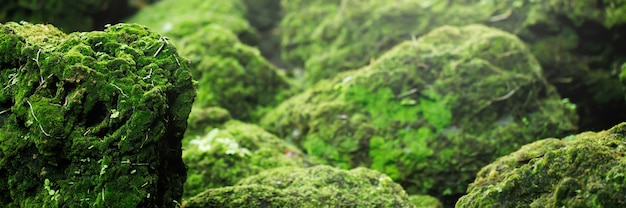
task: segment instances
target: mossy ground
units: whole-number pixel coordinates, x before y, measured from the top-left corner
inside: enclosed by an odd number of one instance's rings
[[[349,171],[325,166],[315,166],[308,168],[300,168],[296,167],[272,169],[244,179],[234,186],[207,190],[186,202],[185,207],[191,208],[212,206],[217,207],[413,207],[402,187],[393,181],[387,176],[378,172],[364,168],[357,168]]]
[[[468,193],[459,200],[457,207],[625,207],[626,183],[626,166],[624,158],[626,151],[626,123],[622,123],[608,130],[600,132],[587,132],[558,139],[552,138],[538,141],[525,145],[515,152],[501,158],[483,168],[478,174],[477,178],[468,189]]]
[[[0,24],[0,79],[4,85],[0,93],[1,146],[0,175],[2,182],[0,203],[9,207],[62,207],[67,206],[90,207],[173,207],[181,197],[183,184],[186,178],[186,170],[181,157],[181,142],[195,93],[190,71],[184,59],[176,54],[176,49],[163,38],[140,25],[120,24],[111,26],[104,31],[64,34],[52,26],[11,23]]]
[[[280,136],[293,140],[311,156],[319,158],[335,166],[345,168],[365,166],[385,173],[401,184],[411,193],[426,193],[440,197],[453,196],[464,193],[466,185],[472,181],[475,173],[484,165],[499,156],[512,152],[523,144],[546,136],[561,135],[574,131],[576,120],[575,107],[565,100],[561,100],[552,87],[543,80],[540,66],[522,42],[511,34],[483,26],[474,25],[463,27],[442,27],[416,40],[401,43],[364,68],[339,74],[333,79],[323,80],[304,92],[289,99],[261,120],[261,125]]]

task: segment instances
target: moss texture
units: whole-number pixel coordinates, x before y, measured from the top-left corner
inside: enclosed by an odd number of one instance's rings
[[[309,164],[302,153],[298,148],[271,134],[256,125],[243,123],[239,121],[232,120],[218,126],[208,128],[204,135],[193,137],[186,137],[187,143],[184,147],[183,158],[188,167],[188,179],[185,185],[184,194],[185,198],[197,195],[207,189],[233,185],[240,180],[246,177],[257,174],[263,170],[279,167],[290,166],[304,167]]]
[[[199,87],[198,96],[194,104],[195,108],[218,107],[227,109],[235,119],[255,121],[265,112],[264,108],[275,106],[287,96],[291,85],[275,66],[262,57],[258,49],[251,47],[240,42],[234,34],[226,28],[219,25],[209,25],[192,34],[186,36],[180,40],[181,54],[190,59],[193,73]]]
[[[325,166],[315,166],[310,168],[279,168],[265,171],[253,176],[244,179],[234,186],[207,190],[186,202],[185,208],[204,207],[413,207],[402,187],[394,182],[387,176],[378,172],[364,168],[358,168],[348,171]]]
[[[410,194],[409,199],[413,205],[417,208],[443,208],[443,204],[436,198],[431,196],[425,195],[411,195]]]
[[[194,33],[205,26],[216,24],[225,27],[232,32],[245,43],[250,44],[254,44],[258,42],[257,32],[248,22],[245,17],[247,12],[246,4],[241,0],[224,1],[220,0],[188,0],[184,1],[176,0],[161,0],[156,3],[142,9],[135,15],[126,21],[129,22],[142,24],[176,41],[181,38]]]
[[[195,93],[189,69],[174,47],[163,38],[142,26],[130,24],[120,24],[109,27],[104,31],[64,34],[52,26],[23,23],[8,23],[0,25],[0,80],[4,84],[0,93],[0,137],[2,142],[0,151],[1,205],[12,207],[173,207],[180,200],[187,171],[181,157],[181,142]]]
[[[182,2],[170,0],[165,0],[144,9],[129,21],[144,24],[159,30],[171,38],[172,42],[176,43],[182,56],[187,57],[191,62],[190,66],[193,72],[194,79],[198,81],[199,90],[195,105],[196,108],[217,107],[227,109],[236,120],[254,121],[265,112],[265,108],[274,106],[286,96],[291,85],[279,71],[260,54],[259,50],[248,45],[256,42],[256,31],[248,23],[245,18],[246,6],[242,1],[223,1],[219,0],[205,1],[192,1]]]
[[[626,200],[624,196],[626,192],[626,162],[625,158],[626,148],[626,123],[622,123],[608,130],[600,132],[587,132],[559,139],[550,138],[538,141],[525,145],[515,152],[501,158],[485,167],[478,173],[477,178],[468,189],[468,194],[459,200],[456,207],[622,207],[626,206]]]
[[[620,110],[626,103],[621,97],[624,91],[621,87],[615,71],[619,71],[619,66],[626,58],[626,51],[620,46],[626,44],[626,20],[622,15],[626,10],[626,0],[582,0],[578,1],[562,0],[511,0],[507,1],[493,0],[420,0],[368,0],[364,1],[344,0],[318,0],[314,1],[298,0],[281,1],[285,16],[280,24],[282,57],[288,62],[306,70],[305,79],[309,84],[324,78],[328,78],[342,71],[356,69],[366,65],[371,59],[377,57],[398,43],[418,37],[439,26],[448,25],[458,26],[478,23],[498,28],[517,35],[528,44],[530,49],[544,69],[547,80],[557,86],[560,93],[579,105],[579,112],[585,119],[581,121],[585,129],[607,128],[626,118],[626,113]]]
[[[365,68],[340,74],[333,79],[321,81],[314,86],[284,102],[261,120],[262,126],[281,137],[291,139],[311,156],[319,158],[332,165],[344,168],[365,166],[385,173],[401,184],[411,193],[426,193],[439,197],[464,193],[466,188],[480,168],[497,157],[510,153],[523,144],[548,136],[562,135],[576,129],[575,107],[566,100],[561,100],[552,86],[547,85],[541,74],[541,68],[530,52],[520,40],[509,33],[479,25],[462,27],[441,27],[415,41],[402,42]]]

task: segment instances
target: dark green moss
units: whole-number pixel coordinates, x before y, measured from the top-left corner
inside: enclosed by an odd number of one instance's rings
[[[2,142],[0,154],[0,180],[3,181],[1,203],[6,206],[31,207],[105,207],[172,207],[180,200],[186,172],[181,156],[181,140],[186,126],[186,122],[195,94],[189,69],[174,47],[163,38],[140,25],[122,24],[111,26],[104,31],[64,34],[52,26],[23,23],[0,24],[0,66],[0,80],[6,81],[0,93],[1,118],[0,135]]]
[[[386,175],[364,168],[358,168],[348,171],[325,166],[316,166],[309,168],[286,167],[268,170],[244,179],[234,186],[213,189],[209,189],[187,201],[185,207],[189,208],[200,207],[404,207],[413,207],[402,187],[394,182]]]
[[[626,201],[624,197],[626,193],[625,178],[626,168],[624,157],[626,150],[626,123],[622,123],[609,130],[600,132],[587,132],[560,139],[550,138],[525,145],[515,152],[501,158],[485,167],[478,173],[477,178],[468,189],[468,193],[459,200],[456,207],[622,207],[626,206]]]
[[[321,81],[309,89],[291,98],[266,115],[261,121],[262,126],[282,137],[293,140],[310,156],[324,160],[328,164],[344,168],[365,166],[385,173],[404,186],[408,192],[437,196],[446,204],[454,203],[455,197],[465,192],[466,187],[480,168],[499,156],[510,153],[523,144],[545,137],[563,135],[576,130],[575,106],[559,97],[552,86],[548,85],[542,76],[541,68],[530,52],[520,40],[509,33],[479,25],[462,27],[441,27],[414,41],[406,41],[396,46],[364,68],[339,74],[332,79]]]

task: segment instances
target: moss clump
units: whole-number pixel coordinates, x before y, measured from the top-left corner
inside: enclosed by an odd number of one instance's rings
[[[566,100],[561,100],[552,87],[546,83],[541,74],[541,67],[521,41],[509,33],[479,25],[462,27],[441,27],[415,41],[402,42],[365,68],[340,74],[333,79],[321,81],[314,86],[284,102],[260,121],[262,125],[279,136],[290,138],[311,156],[322,159],[329,164],[344,168],[365,166],[385,173],[401,184],[411,193],[427,194],[439,197],[462,194],[479,169],[497,157],[510,153],[523,144],[533,141],[537,138],[566,134],[576,129],[575,107]]]
[[[456,207],[622,207],[626,206],[626,200],[624,196],[626,192],[626,162],[625,158],[626,146],[626,123],[622,123],[608,130],[600,132],[587,132],[559,139],[550,138],[538,141],[525,145],[515,152],[501,158],[483,168],[478,174],[476,180],[468,187],[468,194],[459,200]]]
[[[417,208],[443,208],[443,204],[436,198],[431,196],[425,195],[411,195],[410,194],[409,199],[413,205]]]
[[[274,106],[285,97],[290,85],[276,67],[263,58],[258,49],[245,45],[257,42],[255,38],[256,32],[245,20],[246,6],[241,0],[229,1],[218,0],[185,2],[181,7],[178,1],[166,0],[144,9],[129,21],[141,23],[156,28],[171,37],[172,42],[176,43],[182,56],[187,57],[190,61],[194,79],[198,81],[199,91],[194,106],[198,108],[215,107],[223,108],[229,111],[235,119],[247,121],[255,121],[265,112],[265,108]]]
[[[379,56],[392,47],[401,42],[414,39],[436,27],[444,25],[464,25],[470,23],[478,23],[489,17],[491,11],[481,8],[486,5],[474,5],[456,2],[451,5],[446,1],[380,0],[352,1],[319,0],[315,1],[295,0],[295,1],[281,1],[285,15],[280,25],[282,40],[281,46],[283,59],[295,65],[306,68],[306,82],[313,83],[318,80],[331,77],[339,72],[359,68],[367,64],[369,60]]]
[[[213,107],[217,106],[226,109],[237,119],[254,121],[266,111],[262,108],[274,106],[286,96],[289,92],[290,85],[285,78],[273,65],[263,58],[258,50],[240,42],[234,34],[220,25],[209,25],[181,39],[180,43],[181,53],[190,59],[194,77],[198,81],[199,89],[198,96],[194,105],[198,108]]]
[[[26,23],[7,23],[0,26],[0,80],[4,85],[0,91],[0,137],[2,141],[0,155],[1,204],[8,207],[105,207],[172,207],[180,200],[186,175],[186,170],[181,157],[181,142],[195,93],[189,69],[174,47],[161,37],[142,26],[131,24],[120,24],[109,27],[104,31],[65,34],[50,25],[34,25]]]
[[[135,15],[126,21],[129,22],[143,24],[172,39],[176,42],[181,38],[194,33],[205,26],[214,24],[223,26],[234,33],[244,42],[248,44],[253,44],[258,42],[256,30],[250,26],[245,17],[247,10],[246,6],[242,0],[232,0],[228,1],[218,0],[194,0],[182,2],[174,0],[161,0],[154,4],[143,8]]]
[[[184,194],[185,198],[193,196],[207,189],[233,185],[241,179],[258,173],[264,170],[278,167],[291,166],[303,167],[308,164],[300,150],[253,124],[247,124],[232,120],[221,125],[207,129],[206,133],[200,136],[188,137],[183,153],[183,159],[188,166],[188,179],[185,185]]]
[[[401,186],[395,183],[387,176],[378,172],[364,168],[358,168],[348,171],[325,166],[315,166],[308,168],[287,167],[264,171],[256,175],[243,179],[236,186],[210,189],[190,199],[185,206],[189,208],[210,206],[217,207],[413,207]]]
[[[501,1],[497,0],[468,0],[460,1],[438,0],[423,1],[403,0],[377,0],[355,1],[317,0],[313,1],[297,0],[281,1],[285,16],[280,25],[282,40],[281,46],[283,59],[306,70],[305,77],[309,84],[324,78],[329,78],[342,71],[360,68],[398,43],[418,37],[439,26],[448,25],[459,26],[478,23],[501,29],[516,35],[526,43],[544,69],[544,75],[548,81],[554,84],[562,95],[569,98],[580,107],[579,114],[583,115],[581,122],[583,129],[604,129],[626,119],[626,113],[620,109],[626,104],[621,95],[624,91],[620,85],[615,71],[619,71],[619,66],[626,58],[626,51],[619,47],[626,44],[626,19],[621,15],[626,9],[626,1],[566,0],[544,0],[540,1],[518,0]]]

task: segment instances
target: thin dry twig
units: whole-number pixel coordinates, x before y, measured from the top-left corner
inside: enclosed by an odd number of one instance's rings
[[[123,91],[121,88],[116,85],[112,83],[108,83],[117,89],[121,92],[123,96],[128,97]]]
[[[51,136],[43,129],[43,127],[36,116],[35,115],[33,108],[31,104],[27,99],[26,101],[30,108],[31,113],[35,120],[35,122],[36,120],[38,124],[40,128],[40,129],[44,134],[45,135],[49,137]]]

